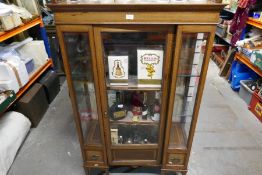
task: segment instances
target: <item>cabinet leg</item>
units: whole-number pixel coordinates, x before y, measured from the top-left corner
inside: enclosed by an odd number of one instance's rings
[[[182,172],[182,175],[186,175],[187,174],[187,170],[186,172]]]
[[[86,175],[91,175],[91,171],[90,168],[84,168],[85,172]]]
[[[105,175],[109,175],[109,168],[108,168],[106,169],[105,170]]]
[[[161,170],[160,175],[166,175],[166,172]]]

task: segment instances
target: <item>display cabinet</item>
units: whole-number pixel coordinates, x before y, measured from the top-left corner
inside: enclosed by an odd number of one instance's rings
[[[59,41],[62,53],[73,110],[84,162],[84,168],[100,168],[106,170],[111,166],[156,166],[160,168],[162,173],[171,171],[186,174],[188,162],[202,96],[216,26],[219,16],[219,11],[223,8],[222,4],[213,3],[193,4],[188,3],[178,4],[97,4],[78,1],[73,3],[65,2],[55,2],[48,5],[54,12]]]

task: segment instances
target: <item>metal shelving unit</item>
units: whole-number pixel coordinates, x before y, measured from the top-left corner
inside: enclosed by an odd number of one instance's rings
[[[37,69],[30,75],[30,78],[26,85],[23,86],[16,94],[16,98],[6,109],[6,110],[15,102],[30,88],[32,84],[34,84],[39,77],[49,68],[52,67],[52,60],[50,57],[45,64],[41,66]],[[41,17],[38,17],[18,27],[0,34],[0,42],[2,42],[14,36],[31,28],[35,26],[40,25],[40,27],[44,27]]]
[[[9,31],[5,32],[1,34],[0,35],[0,42],[2,42],[14,36],[31,28],[35,26],[40,24],[40,25],[44,26],[43,25],[42,21],[40,17],[37,17],[37,18],[20,26],[13,29]]]
[[[240,53],[238,53],[235,55],[235,59],[239,60],[241,62],[251,69],[255,72],[262,77],[262,70],[251,62],[246,56]],[[262,22],[253,18],[249,17],[246,23],[257,28],[262,29]]]
[[[253,18],[248,18],[248,19],[246,23],[260,29],[262,29],[262,22]]]
[[[242,54],[238,53],[236,53],[235,58],[236,59],[243,63],[244,64],[258,74],[258,75],[262,76],[262,70],[251,62],[247,57]]]

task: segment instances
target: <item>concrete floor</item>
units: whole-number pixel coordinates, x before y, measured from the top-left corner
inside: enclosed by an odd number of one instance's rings
[[[243,100],[239,98],[238,94],[232,91],[229,85],[226,81],[218,76],[218,69],[212,61],[209,66],[209,70],[201,108],[190,159],[188,175],[262,175],[262,125],[247,108],[247,106]],[[18,154],[8,174],[9,175],[84,175],[80,150],[76,134],[75,125],[73,122],[73,115],[68,96],[67,86],[63,85],[60,93],[50,106],[47,112],[39,125],[36,129],[32,129],[25,142]]]

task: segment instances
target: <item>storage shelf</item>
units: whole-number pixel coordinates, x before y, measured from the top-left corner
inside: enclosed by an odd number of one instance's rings
[[[259,75],[262,76],[262,70],[251,62],[247,57],[242,54],[238,53],[236,53],[235,58],[240,61],[251,69]]]
[[[261,29],[262,29],[262,22],[253,18],[248,18],[247,22],[246,23],[253,26],[258,28]]]
[[[231,41],[226,38],[222,37],[219,33],[216,32],[215,34],[220,38],[222,39],[229,44],[231,44]]]
[[[9,31],[5,32],[2,34],[0,34],[0,42],[1,42],[14,36],[20,33],[29,29],[30,28],[42,23],[42,21],[40,17],[37,17],[37,18],[27,23],[13,29]]]
[[[26,85],[23,86],[16,94],[16,98],[6,109],[6,110],[21,97],[30,87],[49,67],[53,66],[52,65],[52,61],[51,59],[47,59],[49,60],[35,72],[31,75],[29,80]],[[5,112],[4,110],[3,112]]]
[[[107,80],[106,87],[107,85],[107,90],[122,90],[131,91],[135,90],[146,91],[161,91],[161,87],[154,87],[154,84],[153,87],[149,87],[149,85],[145,86],[139,85],[137,83],[137,79],[131,76],[130,76],[128,80],[128,84],[126,85],[111,85]]]

